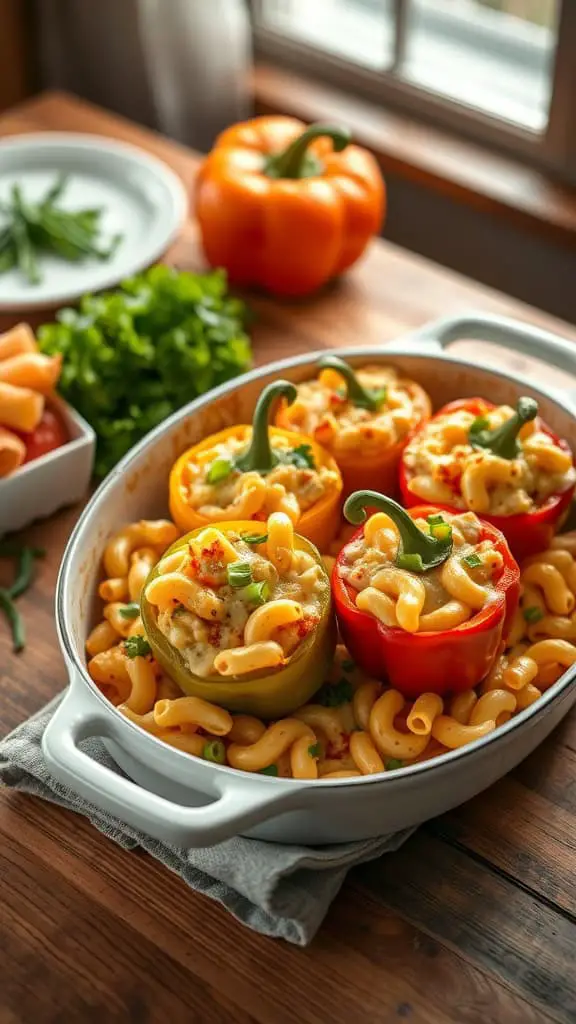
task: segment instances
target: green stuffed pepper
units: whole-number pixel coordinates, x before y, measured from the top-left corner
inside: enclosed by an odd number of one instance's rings
[[[332,661],[336,637],[329,578],[317,549],[307,540],[294,532],[291,520],[283,513],[275,512],[263,524],[239,520],[193,530],[172,545],[151,572],[142,590],[141,615],[154,657],[187,695],[199,697],[235,712],[248,713],[268,720],[288,715],[306,702],[325,680]]]

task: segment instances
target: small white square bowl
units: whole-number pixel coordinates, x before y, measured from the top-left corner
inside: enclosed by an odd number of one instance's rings
[[[70,440],[60,447],[22,466],[12,474],[0,480],[0,537],[9,532],[23,528],[33,521],[50,515],[59,509],[80,500],[87,492],[93,468],[96,442],[95,433],[86,421],[71,407],[57,396],[51,396],[48,403],[61,417],[67,429]]]

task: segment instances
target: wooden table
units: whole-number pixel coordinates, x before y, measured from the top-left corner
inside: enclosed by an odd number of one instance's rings
[[[315,942],[306,950],[265,939],[240,926],[208,898],[196,895],[147,856],[122,851],[76,816],[26,796],[0,793],[0,1024],[32,1024],[123,1021],[221,1024],[345,1024],[362,1021],[420,1024],[527,1024],[576,1020],[576,714],[518,770],[471,803],[421,828],[400,852],[352,871]],[[259,318],[253,334],[258,363],[312,348],[362,343],[378,345],[431,318],[470,307],[504,313],[548,326],[574,339],[574,329],[383,242],[343,281],[312,301],[288,304],[253,299]],[[0,730],[7,732],[65,686],[66,676],[55,635],[53,608],[54,579],[68,534],[80,511],[77,507],[34,527],[26,534],[49,549],[33,589],[21,601],[31,640],[22,656],[13,656],[4,627],[0,629]],[[117,118],[62,95],[51,94],[0,117],[0,135],[47,129],[92,131],[130,141],[163,157],[191,187],[198,159],[187,150]],[[190,222],[169,257],[183,268],[200,266],[194,227]],[[523,359],[499,353],[500,363],[524,367]]]

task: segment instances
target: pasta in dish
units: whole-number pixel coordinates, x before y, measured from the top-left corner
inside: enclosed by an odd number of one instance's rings
[[[505,405],[495,407],[480,398],[453,403],[431,419],[407,445],[402,459],[407,490],[419,499],[458,509],[468,509],[480,515],[509,516],[530,513],[546,504],[551,497],[564,493],[575,484],[576,474],[570,449],[545,426],[536,414],[537,404],[532,402],[531,418],[518,419],[522,401],[526,404],[532,400],[520,399],[517,410]]]
[[[523,566],[520,605],[504,650],[479,687],[443,697],[427,692],[412,700],[361,673],[343,646],[337,647],[330,675],[311,700],[288,717],[269,722],[249,714],[236,714],[203,699],[185,695],[152,656],[137,604],[151,559],[158,559],[177,532],[172,523],[142,521],[124,529],[106,545],[104,560],[107,577],[99,586],[105,602],[112,591],[115,600],[104,605],[104,617],[87,638],[88,670],[96,685],[127,719],[164,742],[185,753],[240,770],[305,780],[362,777],[429,760],[490,733],[533,703],[576,661],[576,533],[556,537],[550,549],[529,560]],[[474,528],[474,517],[462,515],[465,524],[463,533]]]

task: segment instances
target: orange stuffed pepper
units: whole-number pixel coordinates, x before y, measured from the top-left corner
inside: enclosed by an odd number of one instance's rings
[[[368,488],[379,489],[381,493],[395,495],[398,488],[398,468],[403,450],[417,428],[430,419],[431,401],[425,391],[415,382],[400,378],[392,367],[381,365],[368,365],[354,372],[347,363],[335,356],[326,356],[319,361],[320,374],[317,379],[304,382],[298,386],[297,398],[289,405],[283,404],[276,418],[276,426],[300,431],[324,447],[334,458],[342,474],[345,497],[354,491]]]
[[[370,238],[381,230],[385,209],[385,187],[376,159],[367,151],[351,143],[348,131],[340,127],[318,124],[306,128],[303,123],[291,117],[260,117],[230,127],[219,136],[214,148],[204,161],[197,178],[196,209],[204,252],[210,265],[225,267],[232,283],[261,286],[278,295],[306,295],[347,269],[361,256]]]
[[[170,508],[172,517],[181,530],[186,532],[208,524],[243,519],[264,523],[272,512],[285,512],[301,534],[323,551],[327,549],[339,529],[342,482],[339,470],[332,456],[317,443],[299,433],[269,426],[268,420],[272,404],[281,396],[291,402],[296,396],[296,387],[287,381],[275,381],[264,389],[256,406],[252,426],[237,425],[210,436],[183,453],[172,468],[170,479]]]

